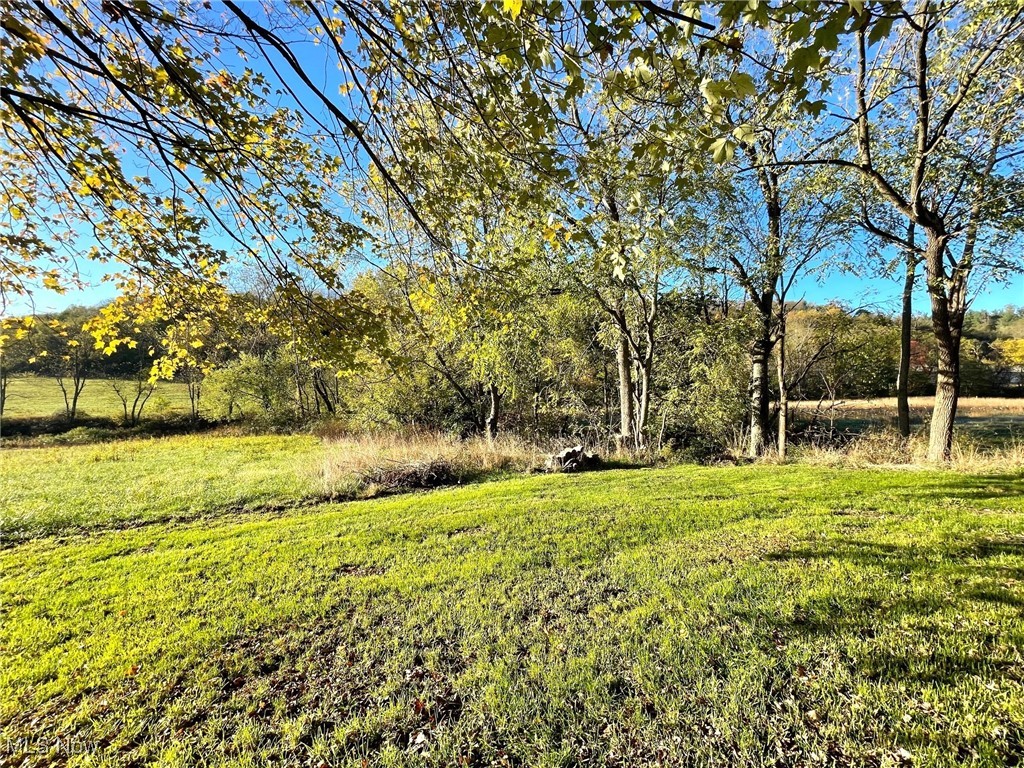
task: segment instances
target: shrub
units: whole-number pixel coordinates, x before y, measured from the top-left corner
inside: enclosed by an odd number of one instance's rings
[[[269,426],[289,423],[295,419],[295,403],[292,397],[291,384],[291,372],[286,361],[280,355],[270,354],[259,356],[244,353],[236,360],[223,367],[211,372],[204,381],[203,405],[207,415],[218,420],[250,419]]]
[[[385,461],[380,464],[371,466],[362,471],[359,480],[363,487],[383,492],[395,492],[438,487],[457,484],[462,481],[464,468],[458,466],[446,458],[441,457],[405,463],[390,461]]]

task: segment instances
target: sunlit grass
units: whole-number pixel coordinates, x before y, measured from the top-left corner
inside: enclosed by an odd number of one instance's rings
[[[513,439],[460,441],[438,434],[338,436],[322,440],[310,435],[240,435],[226,428],[217,432],[164,438],[123,440],[82,445],[0,450],[0,544],[40,536],[217,516],[229,513],[268,511],[332,499],[363,498],[413,487],[456,484],[537,466],[543,457],[533,445]]]
[[[755,466],[597,472],[578,476],[540,476],[375,500],[294,510],[271,517],[234,517],[23,543],[0,553],[0,742],[38,752],[61,736],[87,755],[80,764],[337,765],[1007,765],[1024,747],[1024,476],[979,477],[935,472]]]
[[[48,417],[65,414],[65,406],[62,393],[57,383],[53,378],[38,376],[12,377],[9,387],[8,400],[3,414],[5,418]],[[88,379],[80,397],[78,408],[82,417],[86,416],[119,419],[123,417],[122,404],[115,393],[110,380],[98,379]],[[145,406],[144,416],[165,415],[185,415],[191,413],[186,385],[174,382],[158,382],[152,396]]]
[[[322,455],[319,441],[309,436],[237,436],[201,435],[154,439],[127,440],[78,446],[0,450],[0,541],[79,530],[110,528],[149,522],[180,520],[276,505],[286,505],[321,495],[323,486],[318,477]]]

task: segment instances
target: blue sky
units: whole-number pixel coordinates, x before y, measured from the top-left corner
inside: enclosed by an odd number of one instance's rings
[[[798,282],[791,295],[794,300],[803,299],[812,303],[839,301],[850,307],[892,312],[898,311],[902,286],[902,275],[890,278],[830,271],[821,279],[811,275]],[[109,274],[110,269],[107,265],[93,263],[82,266],[87,270],[88,287],[61,295],[41,289],[34,297],[34,310],[40,313],[60,310],[72,305],[96,306],[115,298],[116,289],[112,281],[103,279]],[[975,279],[973,309],[988,311],[999,310],[1009,305],[1024,306],[1024,275],[1016,274],[1008,282],[997,282],[979,277]],[[928,299],[920,283],[915,295],[915,311],[923,314],[928,312]],[[21,303],[12,307],[12,314],[19,314],[32,310],[29,305]]]
[[[902,289],[902,275],[893,278],[869,277],[833,272],[825,276],[824,280],[811,279],[804,280],[793,294],[794,298],[801,297],[812,303],[822,303],[838,300],[850,306],[891,312],[898,311]],[[1024,305],[1024,275],[1017,274],[1008,282],[1000,283],[982,279],[976,280],[972,309],[987,311],[999,310],[1009,305],[1018,306]],[[920,275],[914,299],[916,313],[928,313],[928,297],[923,288],[923,281]]]

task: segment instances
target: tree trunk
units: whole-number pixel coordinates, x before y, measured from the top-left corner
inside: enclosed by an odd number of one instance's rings
[[[616,352],[617,360],[619,389],[620,419],[619,433],[616,438],[617,450],[620,454],[633,450],[636,446],[633,438],[635,419],[632,372],[632,358],[628,336],[628,329],[626,313],[625,286],[617,294],[609,311],[615,321],[618,331]],[[615,196],[611,190],[605,190],[604,201],[612,221],[618,226],[620,217]],[[625,262],[625,243],[619,242],[619,257]]]
[[[314,391],[318,404],[318,412],[322,404],[323,409],[333,417],[336,412],[335,406],[332,401],[330,391],[324,379],[324,375],[322,369],[316,368],[313,372],[312,380]]]
[[[602,389],[604,416],[603,423],[608,429],[610,434],[612,428],[612,423],[610,409],[610,397],[608,389],[608,366],[607,359],[602,354]]]
[[[497,436],[500,411],[501,394],[496,385],[492,383],[488,384],[489,404],[489,410],[485,422],[485,430],[488,441],[493,441]]]
[[[787,457],[788,439],[788,391],[786,378],[785,317],[785,309],[782,307],[779,324],[779,332],[776,340],[777,348],[777,371],[779,392],[778,429],[777,441],[779,458],[784,461]]]
[[[909,381],[912,332],[912,318],[913,290],[916,273],[917,256],[914,252],[908,250],[905,263],[906,269],[902,297],[900,352],[900,358],[897,382],[897,399],[898,425],[900,433],[905,439],[910,437]]]
[[[620,330],[618,335],[617,352],[618,377],[619,381],[620,419],[620,429],[617,438],[617,445],[620,453],[631,450],[634,419],[632,369],[632,362],[627,338],[624,331]]]
[[[750,423],[748,449],[748,457],[755,458],[760,455],[768,439],[769,427],[769,360],[771,351],[770,324],[769,318],[764,316],[759,335],[751,349],[751,373],[749,393]]]
[[[75,378],[73,381],[73,397],[70,405],[69,420],[74,421],[77,415],[77,409],[80,395],[84,388],[85,384],[84,379]]]
[[[187,382],[187,387],[190,403],[191,417],[193,421],[198,420],[199,412],[199,402],[201,391],[201,385],[195,373],[190,373]]]
[[[964,313],[962,292],[954,287],[953,292],[947,294],[945,282],[943,261],[947,238],[944,233],[929,230],[925,257],[927,272],[927,283],[932,313],[932,323],[938,349],[938,370],[935,397],[929,439],[928,460],[935,462],[945,462],[951,457],[954,425],[960,388],[960,344]]]
[[[782,208],[778,173],[759,163],[757,178],[765,202],[768,230],[762,258],[765,281],[759,289],[748,283],[747,291],[755,303],[760,314],[759,334],[752,347],[750,397],[751,416],[748,455],[753,458],[758,456],[768,448],[770,426],[769,407],[770,378],[769,367],[773,344],[771,334],[772,311],[776,289],[781,289],[780,282],[784,262],[782,250]],[[783,290],[780,294],[780,312],[785,312],[785,294]],[[773,145],[770,150],[761,149],[773,155],[775,150]]]
[[[71,419],[71,414],[70,401],[67,389],[62,378],[58,374],[55,379],[61,391],[65,406],[65,417],[69,422]]]
[[[651,384],[653,368],[653,361],[648,357],[639,368],[640,385],[635,404],[635,417],[633,427],[633,445],[638,449],[646,448],[645,429],[649,411],[651,392]]]
[[[998,130],[981,173],[981,183],[975,193],[964,235],[963,249],[958,263],[950,257],[952,268],[947,275],[946,267],[947,247],[949,236],[940,219],[937,226],[929,227],[925,257],[927,284],[932,311],[932,322],[938,348],[938,374],[929,443],[929,460],[939,462],[948,460],[951,456],[954,425],[960,389],[960,351],[963,327],[967,308],[967,290],[983,213],[984,189],[994,170],[1001,144],[1004,123]]]
[[[928,458],[931,462],[946,462],[951,456],[955,417],[957,409],[960,385],[959,343],[944,342],[939,340],[938,371],[935,398],[930,432]]]

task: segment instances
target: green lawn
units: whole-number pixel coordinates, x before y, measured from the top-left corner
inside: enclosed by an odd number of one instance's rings
[[[1024,753],[1024,476],[969,477],[950,473],[862,471],[766,466],[607,471],[578,476],[536,476],[454,489],[254,516],[235,515],[28,541],[0,551],[0,741],[9,765],[210,765],[472,765],[566,766],[705,765],[1010,765]],[[65,499],[98,498],[95,479],[85,471],[65,477]],[[190,497],[166,492],[156,504],[187,509]],[[188,472],[177,467],[168,487],[184,486]],[[247,480],[231,475],[223,481],[240,488]]]
[[[323,483],[319,480],[323,453],[319,440],[308,436],[230,436],[200,435],[165,438],[128,440],[77,446],[0,450],[0,542],[77,530],[121,527],[159,521],[183,520],[230,511],[292,505],[298,500],[323,496]]]
[[[65,407],[62,393],[55,379],[39,376],[12,377],[4,417],[22,418],[27,417],[50,417],[64,414]],[[122,404],[113,390],[110,380],[90,379],[86,383],[79,400],[79,413],[83,416],[119,419],[123,417]],[[186,384],[171,382],[159,382],[143,413],[146,418],[156,415],[190,414],[190,407]]]

